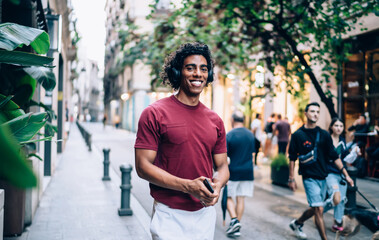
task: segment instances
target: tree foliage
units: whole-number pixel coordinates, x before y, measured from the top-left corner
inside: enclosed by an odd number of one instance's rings
[[[267,69],[274,73],[275,67],[280,66],[285,68],[283,81],[286,81],[287,91],[296,97],[300,95],[304,89],[305,82],[311,81],[321,99],[326,105],[332,118],[337,116],[332,100],[333,96],[329,90],[329,83],[334,77],[338,84],[342,78],[341,69],[342,63],[346,61],[349,54],[350,46],[343,38],[349,31],[353,30],[358,20],[363,16],[374,13],[378,16],[379,10],[378,0],[359,1],[355,0],[277,0],[267,1],[263,0],[251,1],[221,0],[184,0],[179,6],[175,6],[170,13],[160,14],[161,10],[157,8],[158,4],[152,4],[152,13],[149,17],[153,19],[155,23],[154,32],[149,36],[144,36],[144,46],[145,53],[135,51],[135,54],[145,60],[152,68],[153,83],[159,82],[158,73],[163,62],[163,57],[182,43],[190,41],[200,41],[208,44],[211,48],[217,64],[224,74],[232,69],[243,71],[249,70],[252,66],[263,60]],[[321,65],[322,73],[316,77],[314,68]],[[295,78],[297,87],[293,87]],[[131,48],[139,48],[138,44]]]

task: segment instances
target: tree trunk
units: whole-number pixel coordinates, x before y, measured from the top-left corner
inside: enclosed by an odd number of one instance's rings
[[[307,73],[311,80],[321,100],[326,106],[330,114],[331,118],[338,117],[338,116],[334,108],[334,104],[331,98],[326,97],[326,96],[322,89],[313,72],[311,68],[306,61],[303,54],[297,49],[297,45],[295,41],[281,28],[277,26],[275,26],[275,28],[278,32],[287,42],[290,46],[295,55],[299,58],[300,62],[305,68],[306,73]]]

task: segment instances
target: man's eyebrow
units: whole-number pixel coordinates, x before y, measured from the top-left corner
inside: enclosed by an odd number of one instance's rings
[[[191,67],[196,67],[196,64],[192,64],[194,63],[190,64],[183,65],[185,66],[183,67],[193,66]],[[201,64],[200,67],[207,67],[208,69],[208,65],[204,64]]]

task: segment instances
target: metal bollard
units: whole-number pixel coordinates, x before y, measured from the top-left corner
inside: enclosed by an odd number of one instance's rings
[[[91,134],[88,133],[88,144],[87,142],[88,146],[89,151],[92,151],[91,146]]]
[[[346,209],[351,209],[356,208],[356,179],[358,171],[354,166],[350,166],[346,168],[346,169],[350,177],[351,177],[354,182],[354,187],[348,186],[346,194],[347,200],[346,206],[345,204]]]
[[[110,150],[109,148],[107,149],[103,149],[104,157],[104,163],[103,161],[104,169],[104,175],[102,179],[104,181],[112,180],[111,179],[109,175],[109,167],[110,163],[109,156]]]
[[[131,176],[132,166],[129,164],[128,166],[124,165],[120,165],[120,170],[122,174],[121,178],[122,180],[121,187],[120,185],[121,191],[121,208],[118,209],[118,212],[119,216],[129,216],[133,215],[133,211],[130,207],[130,192],[132,187],[131,184]]]

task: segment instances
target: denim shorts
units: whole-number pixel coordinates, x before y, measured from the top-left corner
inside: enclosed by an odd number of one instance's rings
[[[347,183],[345,181],[345,185],[341,185],[340,183],[342,179],[340,175],[338,174],[333,173],[329,173],[326,179],[327,185],[327,191],[329,196],[331,196],[336,192],[341,192],[341,198],[343,198],[346,194]]]
[[[310,207],[319,207],[324,205],[324,200],[326,196],[327,187],[326,180],[321,180],[309,178],[305,179],[303,179],[303,183],[308,203]]]

